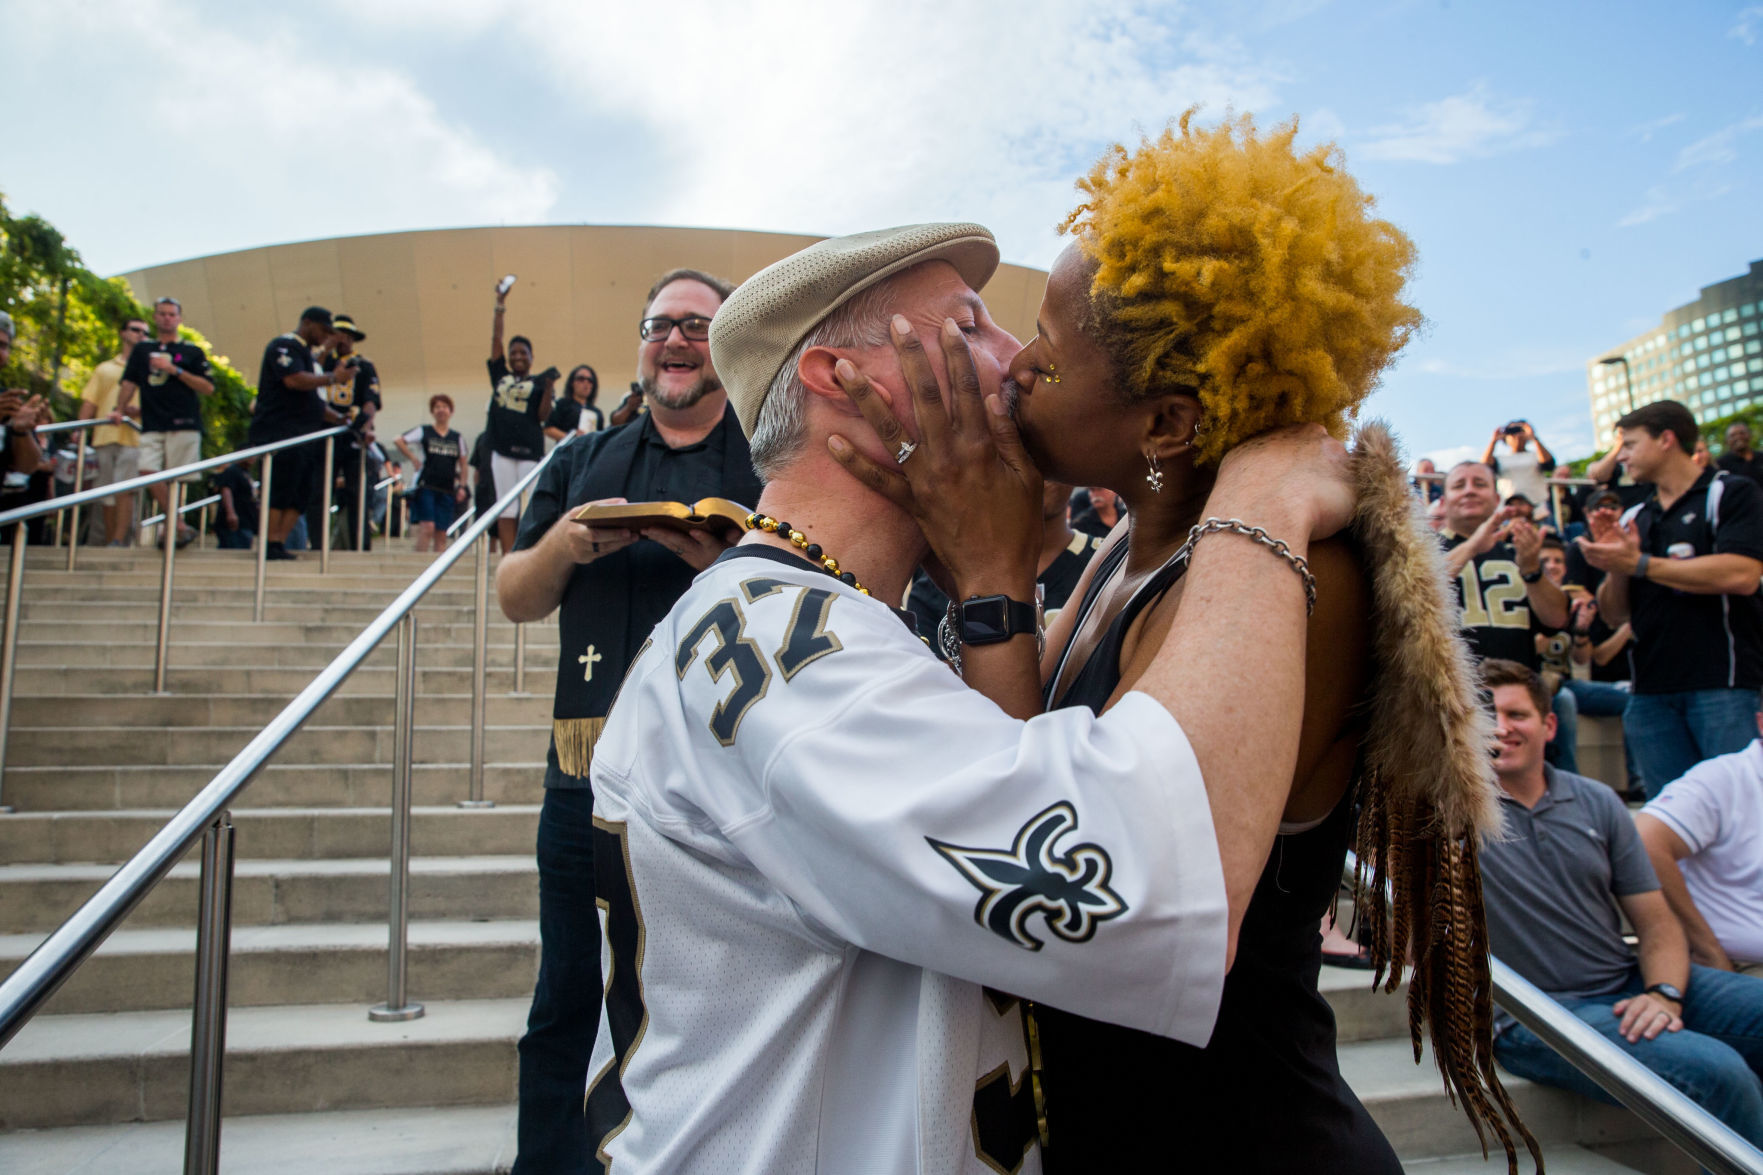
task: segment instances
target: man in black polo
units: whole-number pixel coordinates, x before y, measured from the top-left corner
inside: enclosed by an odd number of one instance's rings
[[[313,349],[324,344],[332,334],[332,316],[328,310],[314,306],[304,310],[296,330],[276,337],[267,346],[261,366],[256,403],[248,433],[248,444],[255,446],[303,435],[343,421],[341,415],[327,404],[326,390],[353,382],[353,366],[344,363],[327,373],[320,370]],[[265,557],[272,560],[294,560],[283,544],[296,521],[320,491],[323,455],[320,441],[279,450],[274,456],[269,489],[270,520]]]
[[[1693,416],[1682,404],[1667,400],[1645,405],[1621,419],[1621,460],[1636,481],[1652,485],[1652,494],[1613,525],[1594,523],[1592,534],[1577,541],[1588,563],[1606,573],[1597,593],[1601,615],[1613,626],[1629,620],[1633,633],[1633,694],[1624,715],[1625,738],[1632,747],[1650,797],[1702,760],[1743,750],[1755,736],[1754,717],[1763,680],[1763,610],[1757,595],[1763,572],[1763,489],[1749,479],[1698,466],[1693,458],[1698,432]]]
[[[1751,430],[1745,422],[1739,421],[1728,426],[1724,435],[1724,451],[1716,463],[1719,469],[1735,475],[1744,477],[1763,486],[1763,462],[1753,450]]]
[[[502,611],[514,622],[537,621],[559,607],[561,647],[544,801],[539,830],[541,966],[526,1035],[521,1040],[518,1175],[589,1171],[583,1100],[601,1000],[598,912],[593,888],[592,803],[587,771],[595,742],[622,677],[652,628],[726,545],[704,531],[589,529],[566,515],[592,501],[694,501],[710,495],[753,506],[761,489],[742,430],[712,365],[708,342],[710,321],[732,289],[728,284],[699,270],[677,269],[662,275],[650,292],[641,319],[637,369],[650,411],[629,424],[578,438],[553,460],[535,486],[513,550],[498,568],[496,587]]]
[[[206,354],[197,345],[180,339],[181,305],[176,298],[161,296],[152,308],[156,338],[135,343],[127,359],[117,397],[117,411],[124,414],[137,393],[141,396],[141,435],[138,467],[141,474],[161,472],[199,461],[202,431],[200,398],[214,391]],[[162,514],[170,507],[168,482],[147,487]],[[196,532],[179,520],[176,530],[180,547],[194,539]],[[173,533],[171,526],[161,527],[161,534]]]

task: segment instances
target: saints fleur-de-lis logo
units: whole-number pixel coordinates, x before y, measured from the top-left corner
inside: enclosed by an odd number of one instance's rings
[[[982,893],[973,915],[978,924],[1029,950],[1038,950],[1045,944],[1028,930],[1029,919],[1039,913],[1055,936],[1078,944],[1092,939],[1099,924],[1124,912],[1128,907],[1108,885],[1112,870],[1110,856],[1098,845],[1084,842],[1063,853],[1054,852],[1059,839],[1078,828],[1074,805],[1061,800],[1034,816],[1019,830],[1009,850],[957,846],[928,837],[926,841]]]

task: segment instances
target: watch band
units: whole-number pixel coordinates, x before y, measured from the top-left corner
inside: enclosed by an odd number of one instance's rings
[[[1633,573],[1633,577],[1643,579],[1647,579],[1651,558],[1650,554],[1644,552],[1639,555],[1637,563]]]
[[[1669,983],[1659,982],[1648,986],[1644,989],[1646,994],[1656,994],[1681,1005],[1684,1001],[1684,995],[1677,987]]]
[[[1540,581],[1543,577],[1543,572],[1540,566],[1537,570],[1531,573],[1524,573],[1521,571],[1520,577],[1522,582],[1526,584],[1534,584]]]
[[[1003,642],[1021,634],[1033,634],[1038,631],[1037,612],[1034,603],[1015,600],[1003,595],[972,597],[954,606],[956,613],[956,631],[962,644],[981,645]]]

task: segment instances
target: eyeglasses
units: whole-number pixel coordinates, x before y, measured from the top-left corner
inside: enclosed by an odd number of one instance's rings
[[[581,382],[585,381],[593,383],[594,377],[585,373],[574,376],[575,382]]]
[[[683,337],[689,341],[707,341],[712,319],[695,315],[677,319],[661,316],[648,318],[642,321],[640,331],[643,340],[649,342],[663,341],[669,337],[674,327],[678,327]]]

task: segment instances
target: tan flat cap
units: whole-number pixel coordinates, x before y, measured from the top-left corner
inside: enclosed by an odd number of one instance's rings
[[[978,223],[920,223],[823,240],[760,271],[736,289],[714,316],[709,339],[713,361],[745,433],[751,435],[766,393],[783,364],[813,327],[848,299],[885,278],[920,263],[936,260],[948,261],[972,289],[979,290],[997,269],[1000,254],[992,234]]]

